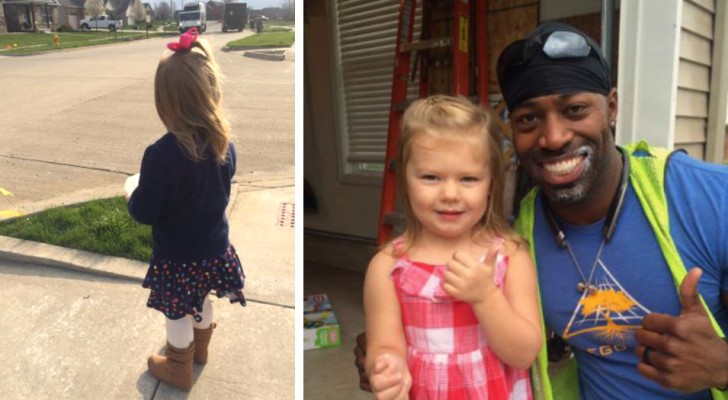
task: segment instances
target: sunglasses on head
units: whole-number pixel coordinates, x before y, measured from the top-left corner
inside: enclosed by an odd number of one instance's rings
[[[587,58],[592,50],[596,51],[599,59],[606,71],[608,71],[606,63],[598,50],[593,47],[583,35],[569,31],[554,31],[539,36],[535,38],[523,39],[515,42],[504,49],[499,58],[497,68],[499,83],[504,81],[506,71],[512,68],[517,68],[525,65],[529,63],[537,53],[533,52],[540,51],[551,59],[580,58]]]

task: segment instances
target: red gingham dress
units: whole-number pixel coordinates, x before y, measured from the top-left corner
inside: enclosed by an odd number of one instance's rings
[[[391,275],[397,291],[408,348],[408,364],[413,381],[409,398],[413,400],[454,399],[501,400],[532,400],[528,370],[512,368],[501,362],[487,344],[487,340],[469,303],[456,300],[444,291],[442,284],[446,265],[433,265],[412,261],[405,257],[397,259]],[[496,286],[502,287],[508,258],[498,254],[494,276]]]

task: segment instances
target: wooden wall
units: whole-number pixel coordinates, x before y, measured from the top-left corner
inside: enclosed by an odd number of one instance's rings
[[[539,17],[538,13],[539,7],[539,0],[490,0],[488,12],[489,64],[489,93],[501,93],[497,80],[496,66],[498,57],[503,49],[510,43],[523,37],[538,26]]]

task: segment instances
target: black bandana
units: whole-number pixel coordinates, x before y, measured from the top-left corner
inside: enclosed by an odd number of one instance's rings
[[[518,55],[525,54],[517,63],[504,57],[508,49],[502,52],[498,62],[499,82],[504,99],[510,111],[514,109],[523,102],[529,99],[541,96],[556,94],[565,94],[581,92],[590,92],[607,95],[611,89],[611,80],[609,71],[603,58],[599,46],[590,38],[582,32],[568,25],[554,22],[548,22],[541,25],[525,39],[512,44]],[[585,57],[551,58],[543,52],[543,43],[552,32],[563,31],[573,32],[583,36],[591,49]],[[525,47],[529,48],[525,51],[520,50]]]

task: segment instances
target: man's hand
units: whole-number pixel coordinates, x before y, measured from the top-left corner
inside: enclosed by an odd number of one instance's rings
[[[637,366],[639,373],[665,387],[684,392],[691,392],[728,385],[728,346],[725,341],[718,337],[713,328],[706,312],[699,299],[697,285],[703,270],[694,267],[684,279],[680,287],[681,312],[678,317],[654,313],[647,315],[643,320],[643,327],[635,332],[638,343],[635,351],[640,360]],[[649,349],[646,359],[644,355],[646,348]]]
[[[412,383],[412,379],[407,367],[407,362],[400,357],[390,353],[385,353],[378,356],[375,361],[374,368],[371,374],[370,380],[372,390],[377,400],[405,400],[409,399],[409,391]]]
[[[367,340],[365,332],[361,332],[356,338],[356,346],[354,350],[355,360],[355,366],[357,367],[360,381],[359,384],[361,390],[370,392],[372,391],[369,380],[365,370]]]
[[[474,305],[487,299],[497,288],[493,282],[494,266],[497,254],[497,249],[492,249],[485,257],[478,259],[469,254],[462,252],[455,252],[452,259],[447,264],[447,269],[444,275],[444,280],[443,287],[445,291],[456,299]]]

